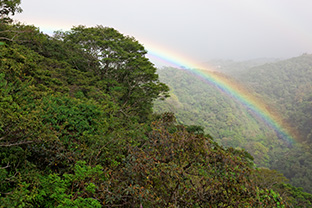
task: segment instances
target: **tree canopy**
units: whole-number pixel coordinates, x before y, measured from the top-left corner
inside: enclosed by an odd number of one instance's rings
[[[7,22],[11,21],[10,17],[8,16],[13,15],[15,15],[15,13],[19,13],[23,11],[22,10],[19,6],[21,2],[21,0],[0,0],[0,20],[3,22]]]
[[[158,70],[160,80],[170,86],[170,98],[164,101],[156,101],[154,108],[157,113],[169,111],[175,112],[178,122],[188,125],[200,125],[220,144],[236,148],[243,148],[252,154],[255,159],[256,166],[275,169],[281,172],[290,180],[289,183],[295,186],[303,187],[305,191],[311,192],[312,188],[312,176],[311,171],[312,167],[310,162],[311,152],[311,127],[312,117],[311,98],[312,88],[311,84],[312,80],[312,55],[306,54],[297,57],[281,61],[273,60],[259,60],[243,62],[225,61],[219,60],[214,63],[216,70],[220,70],[247,87],[255,96],[262,97],[265,101],[269,105],[278,110],[283,119],[298,132],[296,141],[291,145],[283,140],[274,130],[270,128],[247,108],[228,96],[218,89],[199,80],[191,74],[172,67],[163,68]],[[265,64],[266,61],[271,62]]]
[[[142,45],[132,37],[125,36],[114,29],[101,26],[87,28],[83,26],[78,26],[67,32],[58,32],[55,37],[59,40],[63,41],[66,46],[71,50],[75,50],[79,49],[80,54],[70,55],[67,60],[75,69],[82,71],[90,71],[100,78],[102,83],[106,85],[106,92],[115,96],[117,95],[117,101],[124,107],[125,113],[135,112],[139,117],[144,118],[150,113],[152,109],[153,101],[159,97],[167,97],[168,87],[159,81],[156,73],[156,69],[150,61],[145,56],[147,52]]]
[[[34,26],[6,23],[1,26],[0,35],[4,43],[0,49],[0,207],[198,207],[287,207],[298,202],[295,196],[304,197],[300,202],[304,205],[308,204],[310,195],[287,185],[278,177],[272,179],[278,186],[269,186],[255,168],[252,156],[244,150],[222,147],[199,126],[185,126],[177,124],[173,113],[153,114],[152,109],[154,100],[168,97],[168,86],[158,80],[155,67],[146,57],[146,51],[142,45],[132,37],[125,36],[114,29],[100,26],[88,28],[83,26],[78,26],[67,32],[57,32],[54,37],[43,34]]]

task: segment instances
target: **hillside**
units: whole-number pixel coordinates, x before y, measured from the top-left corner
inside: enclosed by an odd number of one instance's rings
[[[252,87],[256,93],[260,94],[267,99],[271,104],[279,106],[280,110],[288,121],[301,133],[301,141],[310,142],[311,138],[312,110],[311,112],[312,88],[312,55],[304,54],[304,55],[275,63],[266,64],[261,66],[254,67],[250,69],[236,73],[235,77],[246,85]]]
[[[260,65],[255,62],[238,63],[226,61],[218,61],[219,70],[223,70],[250,89],[253,90],[255,95],[260,96],[269,104],[279,110],[281,115],[301,134],[297,141],[293,146],[289,146],[279,139],[275,132],[248,112],[245,107],[236,102],[223,92],[200,80],[192,75],[178,69],[172,68],[163,68],[158,70],[161,80],[170,86],[171,97],[164,102],[157,102],[154,109],[158,112],[171,110],[175,112],[179,122],[189,125],[200,125],[220,143],[227,146],[243,148],[250,152],[255,158],[255,162],[260,166],[269,167],[283,172],[291,181],[295,185],[305,187],[305,191],[310,191],[312,182],[310,171],[310,159],[311,151],[309,147],[311,131],[311,89],[312,74],[311,55],[304,55],[296,58]],[[233,72],[229,69],[233,65]],[[301,161],[299,164],[298,157]],[[241,70],[238,66],[242,66]]]
[[[297,143],[294,147],[283,153],[277,155],[276,158],[271,167],[277,169],[285,174],[291,181],[293,185],[304,187],[306,191],[312,191],[312,165],[311,161],[312,151],[312,128],[312,83],[312,54],[303,54],[301,56],[278,62],[255,67],[245,71],[236,74],[236,79],[238,79],[246,85],[254,89],[254,91],[264,97],[267,101],[273,105],[278,106],[285,120],[300,133]]]
[[[231,77],[235,77],[239,73],[243,72],[243,73],[252,68],[255,67],[270,63],[274,63],[280,61],[279,59],[269,58],[258,58],[260,59],[255,59],[243,61],[237,61],[229,60],[217,59],[211,60],[207,62],[202,63],[202,65],[207,67],[208,68],[218,71],[231,76]]]
[[[167,98],[169,88],[159,80],[155,67],[146,57],[146,50],[135,38],[123,35],[113,28],[99,26],[93,27],[77,26],[66,32],[58,32],[52,37],[44,34],[36,27],[12,22],[9,15],[19,9],[19,1],[3,1],[0,5],[1,10],[0,25],[0,207],[91,207],[253,207],[302,207],[311,206],[312,195],[287,183],[287,179],[277,171],[255,167],[252,156],[245,150],[222,146],[216,142],[198,126],[190,126],[178,124],[173,113],[153,114],[153,102]]]
[[[188,125],[198,125],[204,127],[205,132],[209,133],[216,141],[225,146],[238,147],[243,148],[252,153],[255,159],[256,164],[261,166],[268,167],[270,162],[270,158],[269,154],[272,154],[270,147],[286,148],[288,144],[278,138],[273,130],[260,120],[256,118],[240,103],[230,97],[225,93],[218,89],[200,80],[196,77],[179,69],[171,68],[164,68],[157,70],[160,76],[160,80],[169,85],[171,97],[163,101],[156,102],[154,109],[157,112],[162,112],[171,111],[175,112],[178,122]]]

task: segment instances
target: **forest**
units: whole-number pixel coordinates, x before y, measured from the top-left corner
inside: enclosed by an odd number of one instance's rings
[[[295,143],[291,145],[280,138],[273,129],[268,127],[264,122],[257,119],[243,106],[214,87],[212,87],[201,81],[193,75],[180,70],[176,68],[165,68],[158,70],[160,76],[160,80],[169,85],[171,90],[171,97],[164,102],[157,102],[155,108],[156,112],[164,112],[170,110],[176,113],[176,116],[179,122],[188,125],[199,125],[203,127],[205,131],[212,135],[219,144],[236,148],[243,148],[252,154],[258,167],[264,167],[277,170],[284,174],[290,181],[292,185],[303,187],[304,190],[311,193],[312,187],[312,176],[310,159],[312,155],[311,148],[311,141],[312,107],[311,102],[312,88],[311,84],[312,80],[312,55],[304,54],[300,56],[285,60],[259,60],[244,62],[239,62],[216,60],[209,63],[209,66],[237,80],[253,91],[255,95],[262,97],[270,106],[275,107],[289,124],[299,133]],[[181,82],[175,82],[178,78]]]
[[[284,148],[283,143],[272,141],[269,151],[261,141],[269,142],[275,132],[264,131],[260,123],[255,120],[248,126],[238,124],[234,115],[227,123],[222,121],[223,116],[232,114],[232,109],[243,112],[236,103],[228,103],[225,99],[223,108],[205,108],[205,111],[215,116],[209,127],[182,122],[181,114],[173,108],[157,113],[155,102],[174,102],[181,107],[185,104],[179,101],[188,97],[178,98],[173,86],[165,84],[154,65],[146,58],[147,50],[133,37],[125,36],[113,28],[101,26],[91,27],[77,26],[66,32],[55,32],[53,36],[45,35],[37,27],[12,21],[12,15],[22,11],[19,0],[2,0],[0,4],[0,190],[0,207],[184,207],[308,207],[312,205],[312,195],[295,183],[290,183],[286,175],[270,168],[272,152],[287,154],[294,162],[297,156],[278,151]],[[240,143],[246,145],[248,133],[251,141],[256,138],[250,146],[267,153],[263,160],[245,150],[243,146],[239,148]],[[302,105],[309,109],[308,97],[302,96]],[[180,74],[178,78],[182,83],[188,81],[186,75]],[[213,122],[218,122],[222,127],[216,132]],[[211,102],[218,102],[219,96],[215,98],[205,97]],[[301,127],[298,129],[308,135],[312,133]],[[292,161],[284,160],[285,164],[279,163],[284,168]],[[304,123],[309,122],[309,117],[304,117],[300,122]],[[230,131],[224,140],[219,136]],[[307,151],[305,155],[299,154],[303,158],[309,156]],[[240,130],[245,136],[239,137]],[[284,170],[293,171],[292,167]],[[294,155],[300,152],[291,151]],[[193,106],[198,104],[193,100]],[[184,117],[190,119],[189,114]],[[192,82],[190,89],[194,87]]]

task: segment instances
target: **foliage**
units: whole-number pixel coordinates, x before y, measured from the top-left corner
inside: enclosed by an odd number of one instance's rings
[[[289,184],[281,184],[280,187],[284,192],[286,192],[285,194],[288,199],[289,203],[293,205],[295,207],[302,208],[307,207],[311,207],[312,205],[312,194],[304,192],[302,188],[295,187]]]
[[[102,80],[106,82],[106,91],[116,97],[116,99],[123,107],[125,112],[135,112],[139,117],[144,118],[151,113],[151,108],[154,100],[161,95],[165,97],[167,96],[168,87],[158,81],[158,75],[155,73],[156,69],[150,61],[145,56],[147,52],[134,38],[125,36],[112,28],[107,28],[100,26],[89,28],[83,26],[73,27],[71,31],[63,33],[57,33],[56,37],[64,42],[66,46],[74,49],[79,48],[83,53],[79,56],[73,56],[68,61],[76,68],[81,71],[92,71]]]
[[[3,22],[8,22],[12,20],[9,17],[9,15],[15,15],[13,14],[18,13],[22,12],[22,10],[19,6],[19,5],[21,2],[21,0],[1,0],[0,3],[0,20]]]
[[[167,128],[168,124],[167,115],[161,119],[152,123],[152,130],[149,134],[149,139],[143,144],[143,148],[132,148],[130,151],[130,169],[126,166],[125,170],[121,172],[125,180],[129,180],[133,181],[130,190],[135,189],[128,194],[135,194],[142,203],[147,206],[172,207],[190,207],[195,205],[201,207],[213,206],[218,207],[235,207],[239,206],[254,207],[260,206],[265,207],[273,207],[277,205],[275,201],[270,199],[272,192],[268,192],[254,187],[249,178],[253,168],[252,158],[246,151],[239,151],[232,149],[224,149],[209,138],[199,134],[188,133],[183,126],[176,126],[176,131],[170,133],[171,130]],[[135,183],[140,187],[136,192]],[[277,194],[275,199],[279,199]]]
[[[270,147],[274,147],[285,148],[285,143],[277,138],[274,131],[266,126],[261,120],[257,120],[254,115],[243,106],[231,98],[226,95],[220,90],[195,77],[190,73],[174,68],[161,68],[158,71],[161,80],[166,83],[171,87],[170,97],[164,101],[156,101],[154,109],[157,113],[171,111],[176,114],[178,122],[185,125],[196,126],[202,126],[204,131],[208,133],[218,142],[223,145],[238,148],[243,148],[252,153],[255,159],[256,164],[260,166],[269,166],[270,160],[269,153]],[[179,79],[179,82],[174,81]]]
[[[114,29],[100,26],[91,28],[80,26],[64,33],[60,32],[53,37],[42,34],[37,27],[18,24],[2,24],[0,34],[5,44],[0,46],[0,207],[185,207],[286,207],[287,202],[274,187],[266,187],[254,181],[255,170],[252,156],[244,150],[223,147],[216,143],[209,134],[205,134],[203,127],[196,125],[185,126],[176,124],[174,113],[152,114],[153,101],[167,96],[168,87],[159,81],[154,67],[145,56],[147,51],[133,38],[125,36]],[[292,199],[305,193],[297,191],[297,195],[292,194]]]
[[[290,181],[291,185],[303,187],[305,191],[311,192],[311,188],[312,180],[310,171],[312,167],[310,163],[311,151],[311,98],[312,56],[308,54],[304,54],[301,56],[282,61],[270,60],[265,64],[266,60],[260,60],[243,62],[223,61],[219,60],[214,62],[215,69],[230,75],[247,87],[256,95],[263,98],[268,104],[274,106],[293,129],[292,133],[296,136],[294,144],[290,145],[281,139],[273,130],[268,128],[263,122],[255,120],[256,116],[229,98],[221,91],[195,78],[192,74],[173,68],[165,68],[159,69],[160,79],[171,87],[170,93],[171,97],[164,102],[157,101],[154,108],[156,112],[161,112],[172,111],[176,113],[178,122],[188,125],[199,125],[204,127],[205,131],[212,135],[215,140],[221,144],[237,148],[243,148],[252,154],[255,159],[255,163],[260,167],[265,167],[275,169],[282,172]],[[176,82],[177,78],[180,82]]]
[[[105,180],[105,177],[102,171],[103,167],[99,166],[93,167],[87,166],[85,162],[78,161],[75,166],[72,174],[65,174],[61,176],[55,173],[43,176],[41,175],[37,175],[37,182],[33,183],[22,182],[20,185],[10,196],[3,199],[1,207],[72,207],[101,207],[101,204],[95,199],[90,197],[98,187],[92,182],[96,181],[99,182]]]
[[[270,167],[278,170],[284,174],[289,179],[291,184],[296,186],[300,186],[304,188],[304,190],[311,193],[312,187],[312,177],[311,172],[312,164],[310,163],[311,151],[311,126],[312,122],[311,109],[311,100],[312,88],[311,84],[312,70],[312,55],[306,54],[301,55],[301,56],[274,63],[267,64],[255,67],[247,71],[243,71],[236,74],[237,79],[252,87],[257,93],[262,95],[269,102],[273,105],[277,106],[284,118],[296,132],[298,132],[295,139],[298,143],[289,148],[277,151],[276,152],[272,163]]]
[[[312,195],[303,191],[303,188],[298,188],[286,183],[289,180],[280,173],[275,170],[272,170],[264,168],[260,168],[255,171],[253,176],[253,180],[256,185],[261,188],[273,189],[275,192],[280,193],[281,196],[288,201],[289,205],[290,204],[294,207],[311,207],[312,203]]]
[[[297,143],[291,150],[286,151],[277,157],[276,161],[271,165],[274,167],[285,175],[290,181],[293,186],[302,187],[304,188],[304,191],[311,193],[312,187],[311,180],[312,182],[312,166],[310,158],[312,157],[311,148],[311,144],[306,144],[302,145]]]

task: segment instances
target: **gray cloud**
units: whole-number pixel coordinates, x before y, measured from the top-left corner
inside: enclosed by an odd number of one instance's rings
[[[115,28],[126,35],[133,36],[146,46],[151,42],[193,58],[200,61],[205,61],[216,58],[234,59],[248,59],[264,57],[285,58],[299,55],[306,52],[312,54],[312,12],[312,0],[277,0],[273,1],[269,0],[254,1],[244,0],[197,0],[193,1],[187,0],[93,0],[86,1],[78,0],[28,0],[22,2],[23,13],[16,16],[17,20],[38,26],[44,30],[68,29],[71,25],[81,24],[91,26],[99,24]]]

